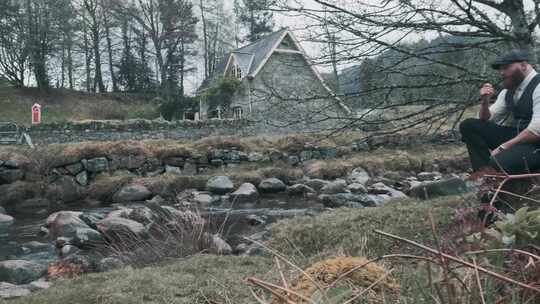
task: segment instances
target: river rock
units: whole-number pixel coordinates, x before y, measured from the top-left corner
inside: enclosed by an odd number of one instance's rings
[[[128,241],[126,240],[136,237],[147,237],[147,230],[144,225],[135,221],[129,219],[118,217],[108,217],[96,223],[98,231],[108,238],[114,238]]]
[[[217,234],[210,235],[206,233],[205,236],[206,236],[209,248],[208,249],[211,254],[224,255],[228,255],[232,253],[233,251],[232,247]]]
[[[42,198],[33,198],[21,202],[14,205],[14,213],[27,216],[37,216],[46,214],[51,206],[51,204],[49,200]]]
[[[14,224],[15,220],[14,218],[8,215],[0,213],[0,238],[4,238],[8,236],[10,227]]]
[[[353,183],[349,185],[345,188],[349,191],[356,194],[364,194],[368,192],[367,188],[363,185],[359,183]]]
[[[101,234],[97,231],[93,229],[89,228],[77,228],[75,234],[75,235],[71,241],[71,243],[79,248],[90,248],[95,247],[103,243],[103,239]]]
[[[85,171],[81,171],[83,172],[78,173],[75,178],[78,184],[80,184],[82,186],[87,186],[88,184],[88,173]]]
[[[200,205],[201,206],[208,206],[213,202],[213,198],[210,194],[206,193],[195,192],[193,198],[194,202]]]
[[[295,195],[303,195],[312,193],[316,193],[315,189],[303,184],[295,184],[287,188],[287,193],[292,196]]]
[[[251,162],[258,162],[263,161],[265,160],[265,156],[261,153],[257,152],[253,152],[248,155],[248,161]]]
[[[16,285],[5,282],[0,282],[0,299],[4,299],[6,300],[21,297],[27,296],[31,294],[30,290],[21,286]]]
[[[197,175],[198,171],[197,165],[196,163],[192,161],[187,161],[189,162],[186,162],[183,168],[183,175],[188,176],[192,176]]]
[[[19,169],[20,165],[19,161],[12,159],[4,162],[3,165],[4,166],[10,169]]]
[[[75,180],[72,176],[62,176],[51,184],[49,186],[46,192],[45,196],[48,200],[52,202],[56,202],[60,201],[64,203],[71,203],[80,200],[84,197],[84,191]]]
[[[304,183],[308,186],[316,190],[316,191],[320,191],[323,187],[329,184],[331,182],[321,179],[309,179]]]
[[[9,184],[19,180],[23,179],[24,175],[24,171],[17,169],[0,169],[0,184]]]
[[[253,184],[249,183],[244,183],[234,192],[230,194],[230,200],[234,203],[252,203],[257,201],[259,197],[259,194],[256,187]]]
[[[258,188],[261,192],[270,193],[276,193],[286,191],[286,186],[284,182],[279,179],[275,178],[268,178],[270,179],[265,179],[261,181],[258,187]]]
[[[50,282],[43,279],[39,279],[41,280],[34,281],[27,285],[30,291],[38,291],[48,289],[51,287],[51,283]]]
[[[360,206],[369,207],[376,206],[378,203],[374,198],[368,195],[362,194],[339,193],[337,194],[323,194],[318,197],[325,207],[333,208],[346,207],[351,207],[351,203],[356,203],[362,205]]]
[[[224,194],[228,193],[234,189],[234,186],[231,180],[226,176],[215,176],[208,180],[208,181],[206,185],[207,190],[215,194]]]
[[[165,172],[171,174],[178,175],[182,175],[182,171],[180,167],[173,166],[169,165],[166,165],[165,168]]]
[[[83,160],[82,163],[87,171],[94,173],[98,173],[105,172],[109,171],[109,164],[107,158],[103,157],[98,157],[100,158],[95,158],[87,160]]]
[[[392,198],[405,198],[409,197],[402,192],[392,188],[388,186],[383,183],[376,183],[370,186],[370,194],[374,189],[377,195],[378,194],[384,194],[389,196]]]
[[[442,176],[443,175],[439,172],[421,172],[417,174],[417,177],[419,181],[431,181],[440,179]]]
[[[347,177],[348,182],[351,183],[357,183],[362,185],[366,185],[370,178],[369,173],[364,169],[360,167],[358,167],[353,170]]]
[[[347,192],[346,188],[347,184],[345,180],[338,179],[326,185],[321,188],[321,192],[324,194],[332,194],[343,193]]]
[[[105,272],[120,268],[124,266],[124,263],[120,259],[113,257],[107,257],[102,259],[101,259],[98,264],[98,270],[101,272]]]
[[[83,171],[84,167],[83,167],[82,163],[78,162],[70,165],[65,166],[65,169],[72,175],[76,175]]]
[[[61,211],[51,214],[47,219],[45,225],[49,232],[49,236],[53,239],[60,238],[58,237],[74,238],[76,235],[77,229],[84,229],[91,228],[79,217],[82,213],[81,212],[65,211]]]
[[[113,202],[121,204],[123,203],[127,203],[144,201],[152,197],[152,193],[146,187],[142,185],[135,184],[133,185],[129,185],[125,186],[119,191],[113,195]]]
[[[0,262],[0,282],[6,282],[14,284],[24,284],[29,283],[38,279],[45,275],[47,271],[47,267],[43,265],[36,263],[28,261],[22,260],[9,260]]]
[[[434,197],[443,196],[463,194],[467,191],[467,187],[465,182],[459,178],[451,178],[447,179],[433,182],[424,182],[414,187],[409,190],[409,195],[413,197],[424,199],[429,199]]]

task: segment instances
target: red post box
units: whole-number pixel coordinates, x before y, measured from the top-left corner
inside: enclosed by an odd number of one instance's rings
[[[32,106],[32,123],[33,125],[40,124],[41,122],[41,106],[37,103]]]

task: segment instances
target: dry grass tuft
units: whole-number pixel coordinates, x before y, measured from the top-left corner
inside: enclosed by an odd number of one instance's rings
[[[193,145],[194,148],[199,151],[208,151],[214,149],[237,149],[241,151],[250,151],[250,146],[241,140],[240,137],[234,136],[212,136],[196,141]]]
[[[102,175],[97,177],[95,181],[90,185],[87,192],[90,198],[98,200],[102,202],[111,202],[113,195],[117,192],[124,186],[130,183],[134,179],[132,175],[116,176],[108,176]]]
[[[156,177],[138,178],[132,181],[134,183],[144,185],[148,190],[157,195],[161,195],[163,197],[173,197],[177,194],[185,190],[190,189],[204,190],[206,188],[206,184],[208,180],[208,176],[180,176],[172,174],[164,174]]]
[[[376,263],[370,263],[369,260],[363,257],[337,257],[315,263],[303,271],[304,272],[291,287],[291,290],[309,299],[313,299],[315,293],[321,288],[325,290],[332,288],[338,288],[343,284],[357,288],[367,288],[382,278],[385,278],[376,284],[371,289],[371,293],[362,298],[369,303],[383,303],[379,300],[385,295],[397,295],[400,290],[400,286],[396,280],[386,275],[389,271]],[[296,295],[291,295],[287,298],[295,303],[308,303]],[[273,304],[281,304],[286,302],[278,298],[274,298]],[[340,281],[340,286],[335,283]]]

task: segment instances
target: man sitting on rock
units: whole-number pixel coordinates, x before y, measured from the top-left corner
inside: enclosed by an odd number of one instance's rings
[[[504,90],[499,93],[495,103],[490,106],[490,99],[494,94],[494,87],[489,83],[484,84],[480,90],[480,106],[479,117],[464,120],[460,125],[462,140],[466,143],[475,176],[480,177],[487,173],[497,171],[512,174],[524,173],[540,169],[540,76],[529,63],[529,58],[527,52],[520,50],[514,50],[496,59],[491,66],[498,71],[502,78]]]

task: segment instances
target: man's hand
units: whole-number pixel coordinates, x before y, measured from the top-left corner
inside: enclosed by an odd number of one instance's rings
[[[503,151],[505,150],[505,149],[502,145],[498,147],[491,151],[491,156],[493,157],[497,155]]]
[[[482,104],[484,104],[488,103],[491,98],[495,93],[495,89],[493,87],[490,83],[486,83],[481,87],[480,92],[480,100]]]

